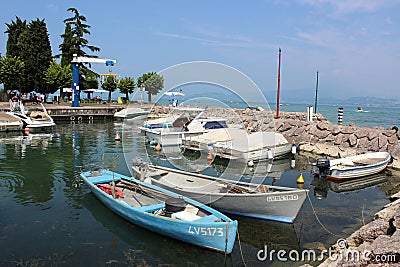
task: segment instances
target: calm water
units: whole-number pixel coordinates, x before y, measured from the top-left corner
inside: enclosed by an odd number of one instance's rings
[[[146,147],[144,138],[137,134],[137,125],[107,121],[93,124],[58,124],[53,133],[24,136],[17,134],[0,135],[0,266],[47,266],[51,265],[68,266],[170,266],[242,266],[241,250],[247,266],[264,266],[270,263],[257,261],[257,252],[266,245],[272,249],[298,250],[333,245],[339,237],[328,233],[317,221],[313,207],[321,222],[332,232],[343,237],[362,225],[363,216],[367,223],[379,209],[389,201],[378,185],[349,192],[334,192],[334,186],[311,177],[309,162],[315,161],[302,155],[296,157],[295,168],[291,167],[291,159],[274,163],[273,170],[266,179],[262,169],[267,167],[261,165],[252,179],[269,184],[297,187],[296,181],[301,171],[306,181],[304,187],[310,189],[310,201],[306,200],[294,224],[288,224],[231,216],[239,220],[240,245],[237,241],[232,255],[225,258],[224,255],[199,248],[157,235],[133,225],[115,215],[101,204],[80,181],[79,174],[81,170],[94,169],[100,167],[108,168],[129,176],[131,158],[138,156],[146,159],[148,154],[151,161],[166,166],[170,165],[197,170],[214,175],[224,175],[231,179],[243,171],[246,175],[242,179],[249,180],[254,170],[218,161],[214,166],[208,166],[203,156],[177,153],[168,154],[169,161],[163,156]],[[115,130],[122,132],[122,142],[114,142]],[[293,265],[285,262],[282,266]]]

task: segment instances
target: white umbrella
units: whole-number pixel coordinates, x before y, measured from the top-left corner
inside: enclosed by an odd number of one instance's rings
[[[169,91],[171,92],[165,92],[164,94],[168,96],[183,96],[186,94],[179,92],[173,92]]]
[[[93,92],[100,93],[108,93],[109,91],[102,89],[97,89]]]

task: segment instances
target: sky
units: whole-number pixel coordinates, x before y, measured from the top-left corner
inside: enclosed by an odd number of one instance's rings
[[[212,1],[208,0],[200,1],[140,1],[128,0],[124,1],[28,0],[4,1],[0,10],[1,17],[0,54],[5,55],[7,37],[5,23],[10,23],[17,16],[28,21],[45,18],[54,55],[59,53],[58,47],[62,41],[60,35],[65,31],[63,20],[73,15],[67,9],[75,6],[87,19],[92,34],[87,37],[89,44],[98,46],[102,50],[95,54],[102,58],[116,59],[117,63],[113,68],[113,73],[136,78],[149,71],[160,71],[175,65],[195,61],[210,61],[229,66],[241,72],[253,81],[270,101],[277,97],[278,49],[282,48],[281,61],[281,100],[308,99],[313,103],[316,89],[316,73],[319,71],[318,98],[344,98],[364,96],[386,98],[398,98],[400,77],[400,0],[316,0]],[[108,73],[108,68],[98,64],[93,68],[100,73]]]

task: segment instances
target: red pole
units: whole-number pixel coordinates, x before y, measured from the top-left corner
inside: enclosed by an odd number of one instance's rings
[[[281,55],[281,50],[279,47],[278,67],[278,83],[277,100],[276,115],[276,119],[280,118],[279,117],[279,113],[280,99],[280,71]]]

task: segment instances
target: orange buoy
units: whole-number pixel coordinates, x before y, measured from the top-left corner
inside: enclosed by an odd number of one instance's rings
[[[24,130],[24,134],[29,134],[30,132],[30,128],[26,127]]]
[[[212,152],[209,152],[208,156],[207,157],[208,160],[213,160],[213,156]]]
[[[120,141],[121,139],[117,130],[115,137],[115,141]]]

